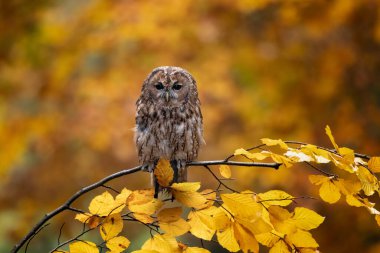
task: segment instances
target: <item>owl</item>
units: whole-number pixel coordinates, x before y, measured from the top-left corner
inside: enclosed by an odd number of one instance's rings
[[[135,140],[140,163],[143,165],[143,169],[152,173],[152,177],[155,188],[155,198],[158,195],[159,187],[152,172],[159,159],[162,158],[169,160],[174,171],[173,182],[184,182],[187,178],[187,172],[186,163],[194,160],[197,158],[200,145],[204,143],[203,137],[202,116],[196,83],[194,79],[190,73],[179,67],[163,66],[154,69],[145,80],[142,86],[141,94],[136,103],[137,108],[136,115]]]

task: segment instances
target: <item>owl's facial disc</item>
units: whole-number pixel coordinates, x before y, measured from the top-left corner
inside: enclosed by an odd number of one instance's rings
[[[180,71],[174,69],[168,68],[157,72],[153,75],[149,81],[150,82],[149,89],[151,95],[156,98],[157,105],[171,108],[178,107],[182,106],[188,99],[190,88],[192,81],[189,77]]]

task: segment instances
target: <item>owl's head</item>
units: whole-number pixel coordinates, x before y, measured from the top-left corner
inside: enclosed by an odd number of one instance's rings
[[[167,107],[178,107],[189,101],[194,101],[194,99],[198,99],[197,92],[196,83],[193,77],[185,70],[179,67],[164,66],[156,68],[152,71],[144,82],[142,89],[142,94],[153,100],[156,104]]]

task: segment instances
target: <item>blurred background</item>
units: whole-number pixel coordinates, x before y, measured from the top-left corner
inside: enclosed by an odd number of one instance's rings
[[[63,1],[41,0],[27,1],[12,0],[0,2],[0,251],[8,251],[44,214],[56,208],[79,189],[119,170],[138,165],[133,136],[135,105],[144,79],[153,68],[163,65],[181,66],[191,72],[197,81],[202,104],[206,145],[201,151],[200,160],[222,159],[238,148],[254,146],[264,137],[301,141],[331,147],[324,131],[325,124],[329,124],[338,143],[370,155],[380,154],[380,2],[376,0],[351,1],[347,0],[293,0],[287,1],[265,0],[192,0],[171,1],[167,0],[81,1],[69,0]],[[319,200],[300,200],[298,204],[312,208],[327,217],[325,221],[314,233],[322,252],[380,252],[380,230],[372,216],[364,209],[349,207],[342,201],[334,205],[328,205]],[[260,168],[233,168],[233,177],[237,179],[232,187],[262,192],[271,189],[283,189],[295,196],[317,196],[317,188],[308,182],[307,175],[316,172],[306,167],[296,167],[288,170],[276,171]],[[79,234],[82,226],[73,220],[74,213],[67,213],[58,217],[31,242],[28,252],[45,252],[56,246],[60,226],[66,221],[60,241]],[[150,187],[148,174],[140,172],[114,181],[110,185],[118,189],[125,187],[134,189]],[[148,231],[139,225],[128,223],[124,227],[135,248],[149,237]],[[201,181],[204,187],[216,187],[216,183],[203,169],[193,167],[190,171],[190,180]],[[76,203],[76,207],[86,209],[91,198],[105,190],[101,189],[84,196]]]

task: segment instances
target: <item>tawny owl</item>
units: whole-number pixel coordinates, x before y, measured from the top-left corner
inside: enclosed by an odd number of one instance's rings
[[[174,171],[174,182],[182,182],[187,180],[187,172],[186,163],[197,158],[198,153],[200,146],[203,142],[202,116],[201,112],[196,83],[192,75],[182,68],[177,67],[163,66],[155,69],[151,72],[143,83],[141,95],[136,103],[137,107],[136,118],[135,140],[138,151],[139,159],[145,170],[152,172],[157,162],[161,157],[169,160]],[[155,181],[155,195],[157,198],[158,190],[158,185]]]

